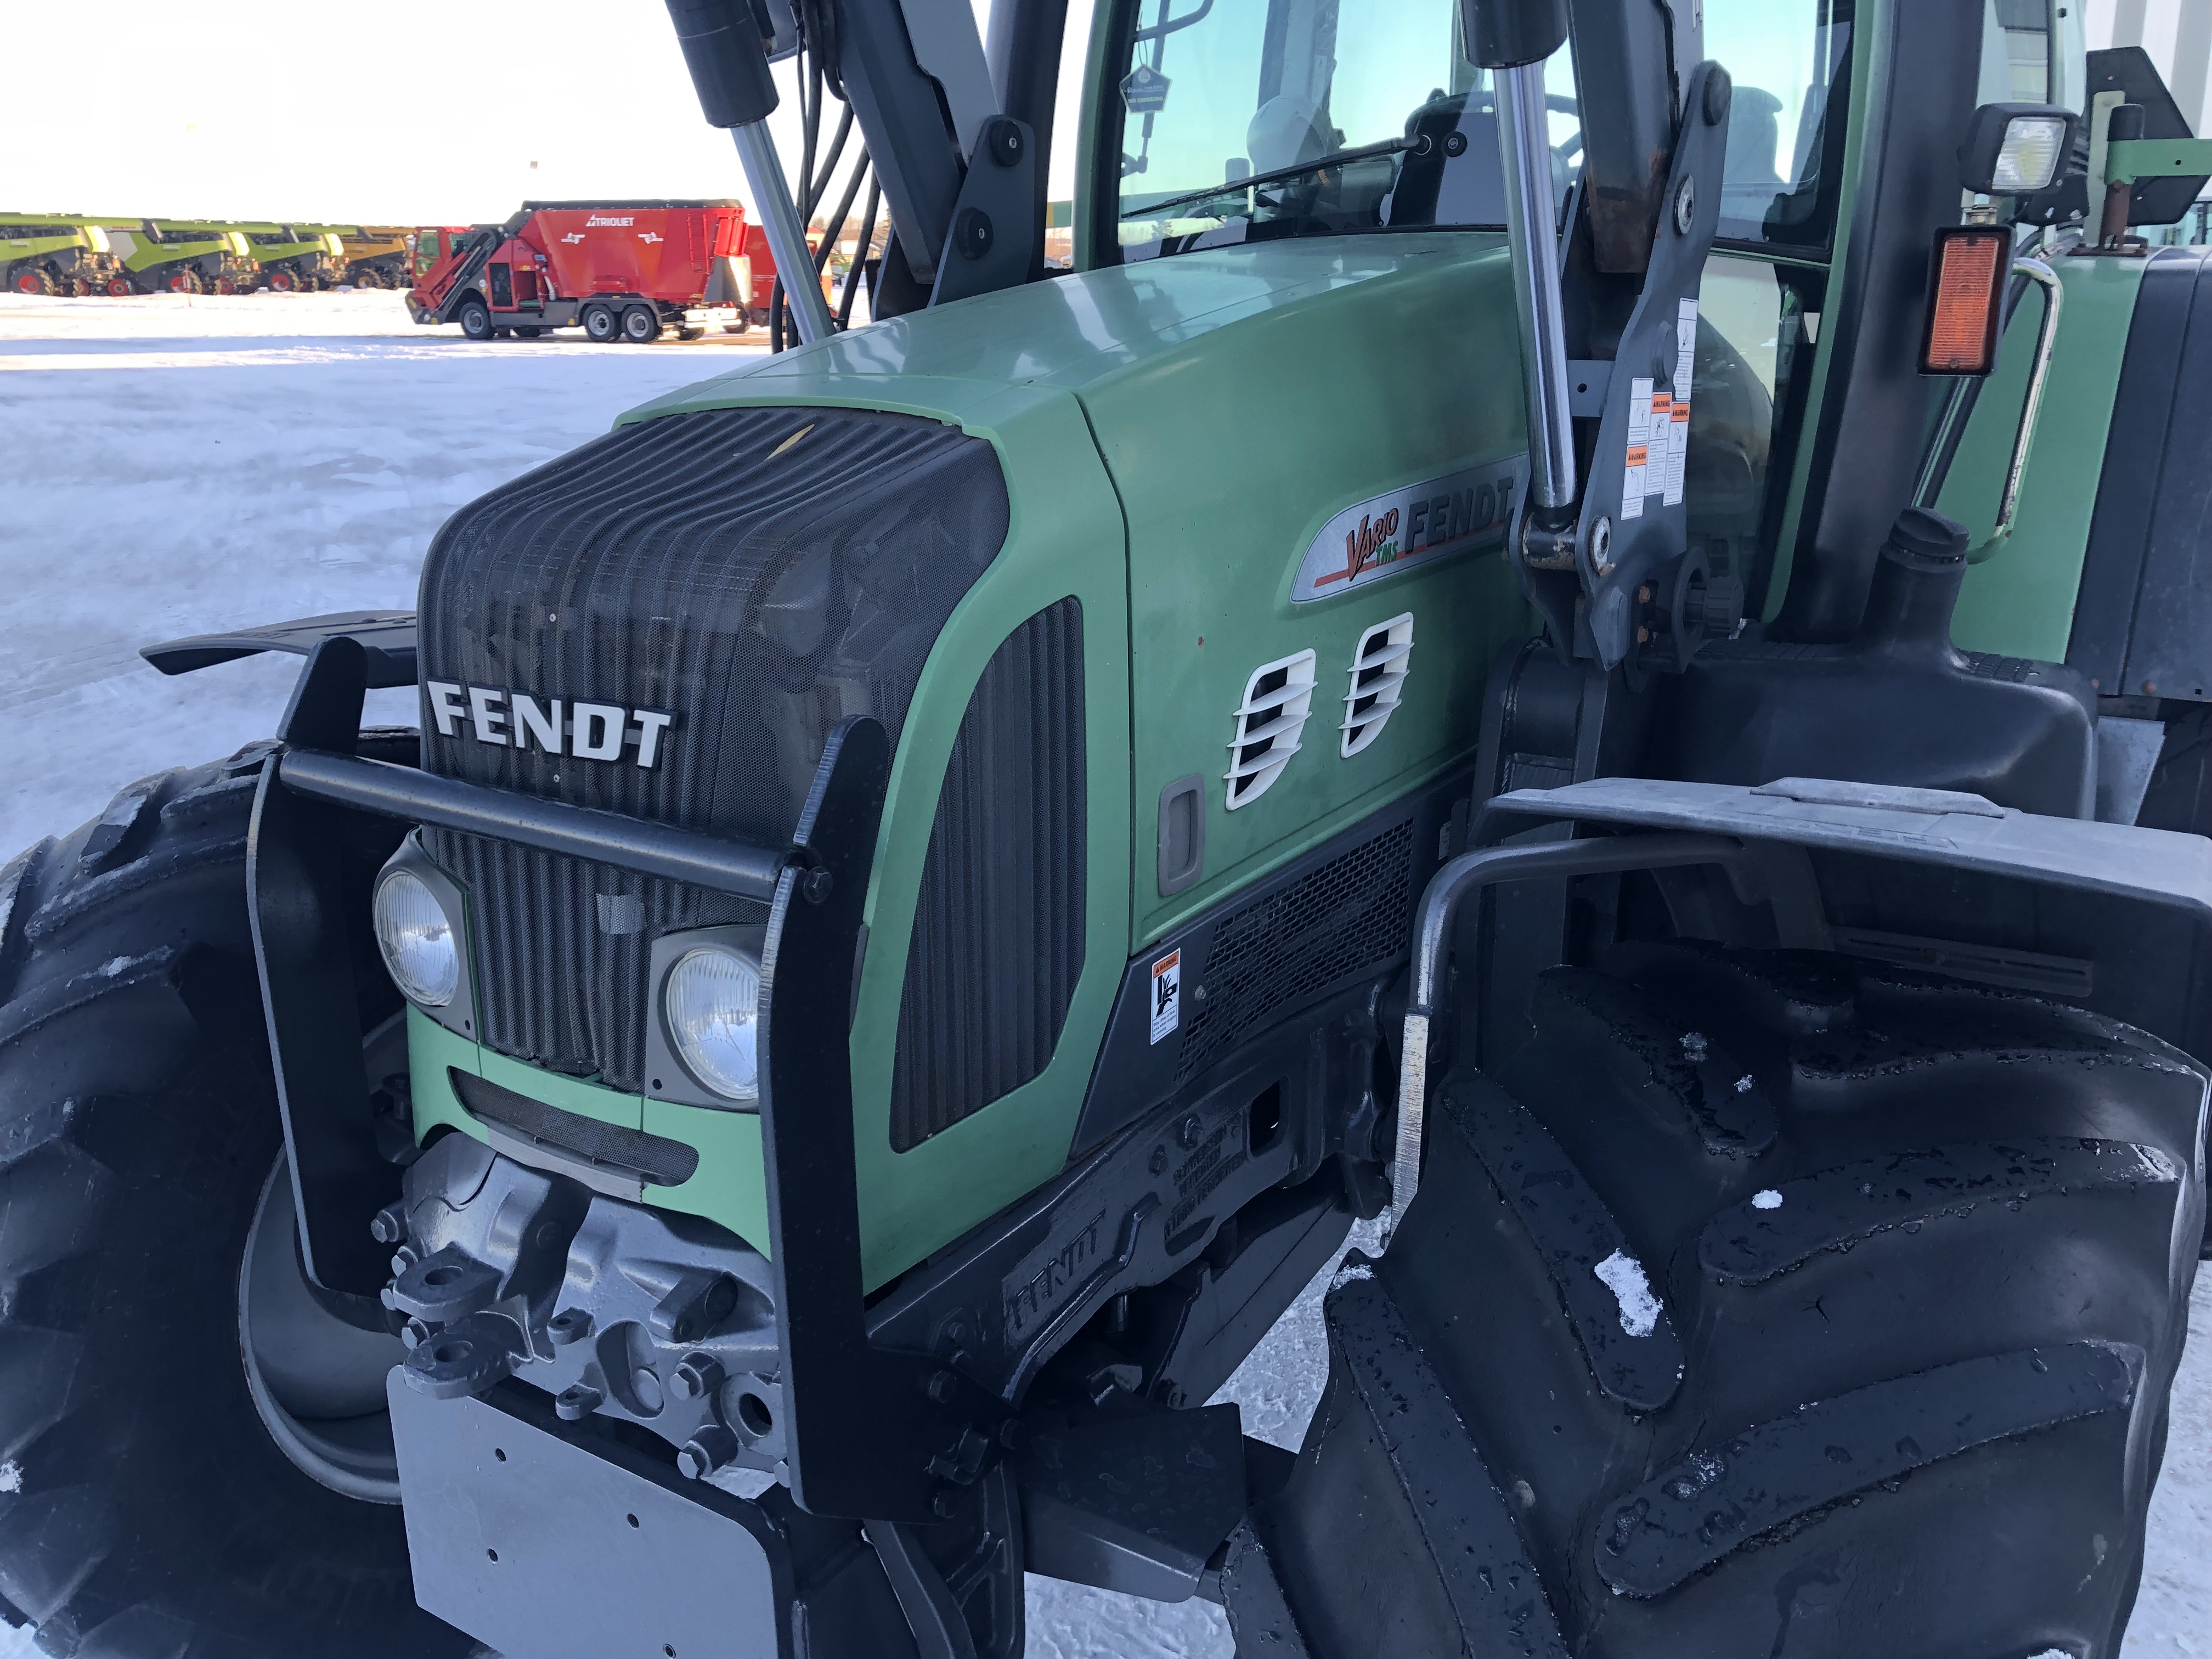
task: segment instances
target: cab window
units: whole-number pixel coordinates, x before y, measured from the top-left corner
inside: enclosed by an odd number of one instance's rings
[[[1735,88],[1725,163],[1719,240],[1801,253],[1826,254],[1832,233],[1848,112],[1853,0],[1705,0],[1705,52],[1729,70]]]
[[[1854,0],[1705,0],[1705,52],[1729,70],[1735,86],[1717,247],[1703,275],[1687,465],[1690,534],[1716,573],[1744,581],[1750,615],[1765,610],[1770,568],[1760,555],[1778,539],[1807,399],[1832,254],[1849,107]]]
[[[1504,207],[1491,79],[1465,57],[1457,0],[1121,0],[1115,18],[1116,93],[1107,102],[1103,164],[1119,173],[1103,196],[1115,222],[1099,241],[1108,258],[1144,258],[1218,243],[1289,235],[1449,227],[1502,227]],[[1579,125],[1570,57],[1564,48],[1547,67],[1555,196],[1563,202],[1580,161]]]
[[[1744,581],[1751,613],[1756,615],[1765,599],[1759,549],[1771,544],[1777,530],[1805,398],[1826,277],[1818,267],[1717,252],[1702,273],[1687,464],[1688,532],[1715,574]]]

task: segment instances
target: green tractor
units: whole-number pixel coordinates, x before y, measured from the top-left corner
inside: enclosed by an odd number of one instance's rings
[[[255,284],[258,269],[249,241],[242,231],[185,221],[104,221],[130,286],[126,290],[112,284],[106,291],[230,294],[250,290]]]
[[[54,216],[0,214],[0,283],[9,293],[82,296],[94,293],[131,292],[102,222]]]
[[[2202,1239],[2212,981],[2212,587],[2203,580],[2212,261],[2136,233],[2185,210],[2212,165],[2140,52],[2085,53],[2078,7],[2050,0],[1101,0],[1089,41],[1066,40],[1065,0],[1002,0],[987,46],[955,0],[670,0],[708,123],[732,131],[781,270],[804,269],[809,221],[890,215],[869,325],[846,331],[813,283],[786,296],[798,345],[622,416],[609,434],[461,508],[431,543],[415,613],[323,617],[148,647],[167,673],[272,648],[306,660],[273,739],[126,787],[99,819],[0,873],[0,1598],[55,1656],[1000,1658],[1022,1652],[1024,1573],[1224,1608],[1243,1656],[2116,1659],[2134,1599]],[[1327,1390],[1295,1455],[1249,1437],[1217,1391],[1363,1221],[1327,1292]],[[810,90],[797,189],[768,137],[774,55]],[[1045,165],[1074,146],[1073,270],[1047,274]],[[368,688],[416,687],[420,728],[362,728]],[[1087,62],[1079,130],[1053,131],[1063,52]]]

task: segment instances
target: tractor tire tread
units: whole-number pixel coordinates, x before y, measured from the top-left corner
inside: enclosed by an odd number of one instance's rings
[[[2142,1568],[2144,1527],[2203,1231],[2205,1070],[2162,1040],[2081,1007],[1833,955],[1671,944],[1614,950],[1594,968],[1553,969],[1531,998],[1534,1038],[1493,1075],[1459,1070],[1436,1085],[1421,1191],[1381,1259],[1342,1279],[1325,1301],[1332,1377],[1289,1486],[1255,1516],[1255,1534],[1314,1659],[1482,1647],[1484,1626],[1449,1620],[1437,1573],[1397,1564],[1441,1556],[1435,1505],[1410,1500],[1352,1401],[1359,1366],[1391,1343],[1420,1358],[1510,1510],[1566,1650],[1579,1659],[1694,1659],[1775,1652],[1796,1659],[1978,1659],[2063,1650],[2075,1659],[2116,1659]],[[1651,1404],[1601,1382],[1610,1347],[1661,1353],[1676,1340],[1680,1384]],[[1617,1322],[1593,1351],[1588,1307],[1603,1296]],[[1376,1336],[1376,1298],[1386,1298],[1405,1335]],[[1381,1545],[1347,1552],[1348,1510]]]
[[[247,913],[244,864],[254,791],[271,745],[258,743],[225,761],[141,779],[72,836],[41,842],[0,869],[0,1618],[34,1627],[39,1651],[62,1659],[374,1659],[398,1650],[460,1659],[471,1644],[415,1607],[398,1511],[340,1498],[295,1468],[260,1426],[238,1358],[237,1267],[261,1188],[282,1147]]]

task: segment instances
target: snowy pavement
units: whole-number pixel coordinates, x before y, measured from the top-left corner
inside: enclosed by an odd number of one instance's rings
[[[414,328],[395,294],[64,301],[0,295],[0,861],[44,834],[64,833],[100,811],[118,787],[158,769],[220,756],[270,731],[298,666],[295,659],[263,656],[167,680],[138,659],[137,647],[163,638],[334,611],[413,607],[418,566],[436,526],[467,500],[603,430],[623,408],[725,368],[757,343],[717,337],[642,348],[592,346],[577,336],[468,344],[454,331]],[[2175,1393],[2166,1474],[2153,1502],[2149,1558],[2124,1659],[2212,1659],[2212,1291],[2201,1283],[2193,1304],[2201,1332]],[[1231,1643],[1219,1610],[1200,1601],[1168,1607],[1032,1578],[1029,1652],[1036,1659],[1228,1659]],[[1248,1431],[1294,1448],[1319,1395],[1326,1361],[1318,1306],[1322,1275],[1223,1391],[1243,1407]],[[412,722],[410,694],[375,693],[371,718]],[[32,1653],[27,1639],[0,1631],[0,1659]]]

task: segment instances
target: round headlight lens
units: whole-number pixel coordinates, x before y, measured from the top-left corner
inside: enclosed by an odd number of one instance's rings
[[[428,1007],[443,1007],[453,1000],[460,986],[458,943],[451,920],[427,884],[404,869],[387,873],[377,887],[374,904],[374,930],[387,968],[400,990],[412,1001]]]
[[[693,951],[679,958],[667,975],[664,997],[665,1024],[679,1057],[702,1085],[729,1100],[751,1101],[758,1099],[757,1024],[760,980],[758,965],[745,955],[726,947],[709,946]]]

